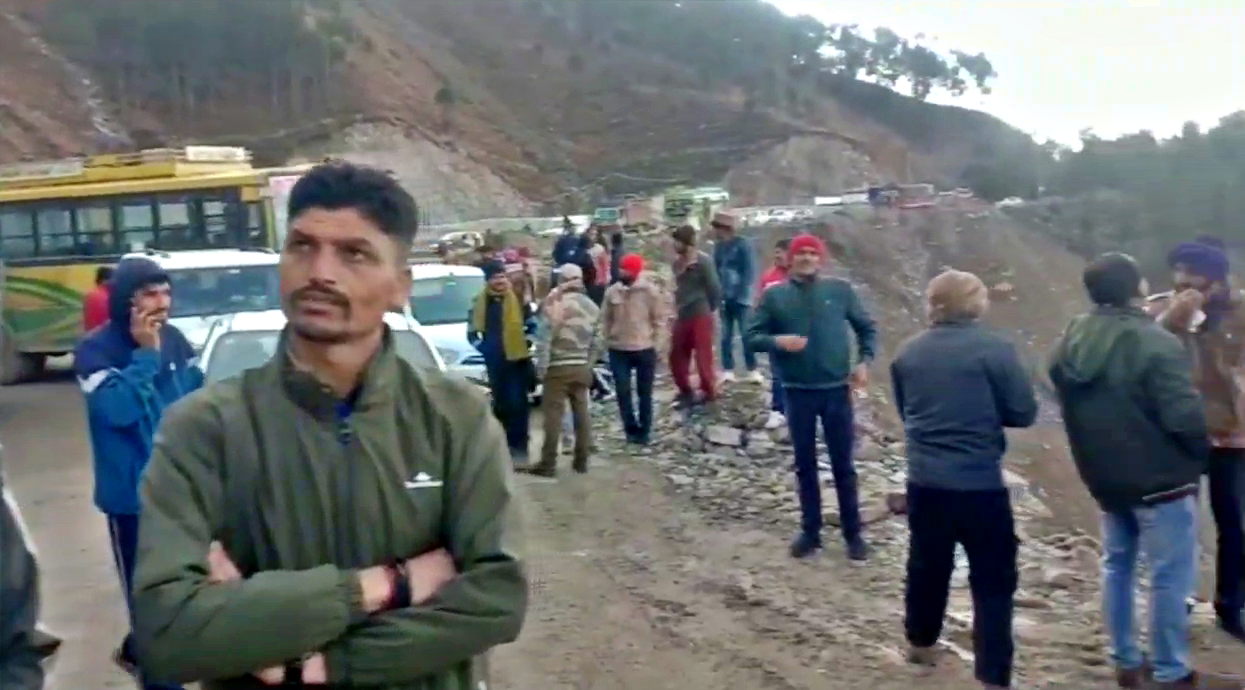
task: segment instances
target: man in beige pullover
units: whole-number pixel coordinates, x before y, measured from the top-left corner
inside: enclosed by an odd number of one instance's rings
[[[647,446],[651,436],[653,403],[652,394],[657,360],[656,339],[664,319],[660,290],[645,277],[643,257],[629,253],[619,260],[619,280],[606,290],[603,306],[603,325],[616,394],[627,442]],[[633,376],[637,400],[632,399]]]

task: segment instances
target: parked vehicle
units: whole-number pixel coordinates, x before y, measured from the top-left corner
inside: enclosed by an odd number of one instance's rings
[[[276,354],[279,336],[287,321],[281,310],[247,312],[228,315],[217,320],[208,333],[200,360],[207,382],[214,382],[238,376],[246,370],[261,366]],[[385,315],[385,322],[391,329],[398,354],[414,367],[445,371],[444,362],[413,320],[401,313],[392,312]]]

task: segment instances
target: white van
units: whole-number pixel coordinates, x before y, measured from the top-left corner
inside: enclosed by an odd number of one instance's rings
[[[213,322],[223,315],[245,312],[274,310],[281,308],[278,269],[279,255],[268,248],[245,249],[224,249],[172,251],[149,250],[127,254],[122,258],[141,257],[154,261],[168,273],[172,290],[172,304],[169,321],[185,335],[197,352],[201,352]]]

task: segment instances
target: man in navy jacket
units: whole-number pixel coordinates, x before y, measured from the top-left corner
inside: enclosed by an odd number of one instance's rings
[[[80,342],[75,352],[75,372],[85,399],[94,464],[96,506],[107,516],[111,543],[127,605],[136,552],[139,517],[138,485],[153,445],[153,437],[165,408],[202,385],[204,379],[191,345],[177,328],[167,323],[172,299],[168,275],[157,263],[142,257],[121,260],[114,271],[109,299],[109,321]],[[114,655],[114,660],[133,675],[141,676],[128,635]],[[143,680],[145,690],[174,687]]]

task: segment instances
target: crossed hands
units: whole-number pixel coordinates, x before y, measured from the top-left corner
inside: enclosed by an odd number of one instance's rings
[[[457,569],[451,556],[445,549],[438,549],[409,559],[405,563],[411,594],[410,606],[422,604],[436,594],[441,587],[458,575]],[[388,569],[382,565],[359,571],[359,579],[369,614],[384,610],[392,598],[394,586]],[[213,541],[208,551],[209,583],[224,583],[243,579],[241,573],[219,542]],[[315,653],[303,661],[301,683],[308,685],[322,685],[328,683],[328,671],[323,654]],[[285,666],[274,666],[253,673],[265,685],[281,685],[285,680]]]

